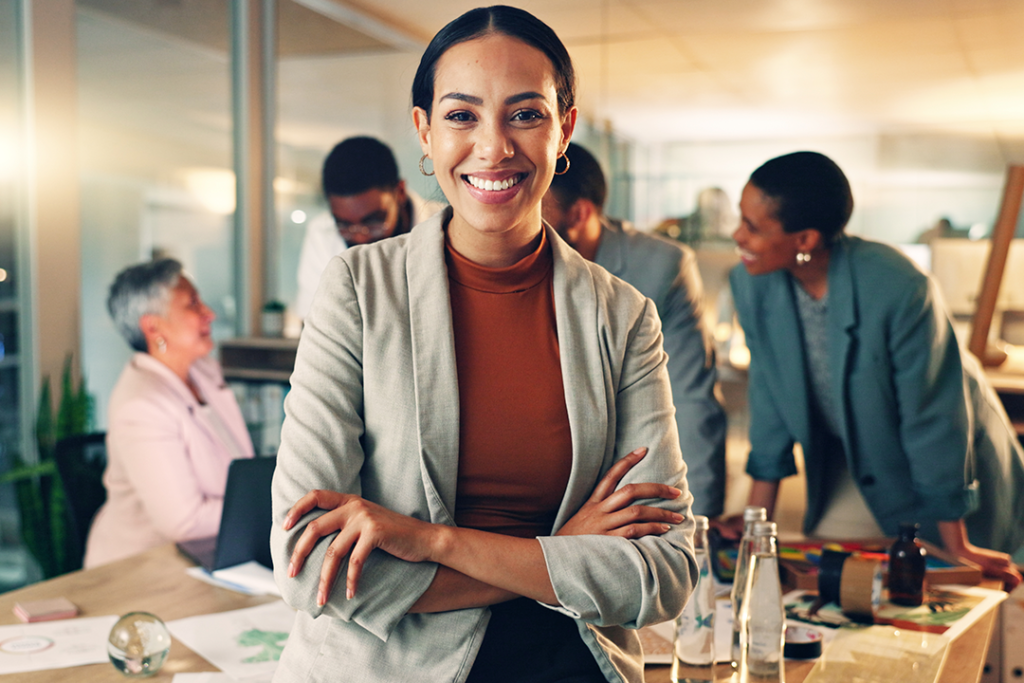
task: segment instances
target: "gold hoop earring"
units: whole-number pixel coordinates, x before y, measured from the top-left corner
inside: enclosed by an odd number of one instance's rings
[[[556,157],[555,172],[554,170],[555,175],[564,175],[569,169],[571,164],[569,159],[567,155],[563,152],[557,159]],[[566,163],[564,170],[558,173],[557,167],[558,163],[558,159],[561,159],[564,158]]]
[[[798,266],[802,266],[808,264],[811,260],[811,254],[808,252],[797,252],[796,259]]]
[[[427,176],[433,176],[435,173],[433,169],[430,173],[427,173],[424,167],[424,163],[428,156],[426,153],[421,158],[419,162],[419,169],[422,175]]]

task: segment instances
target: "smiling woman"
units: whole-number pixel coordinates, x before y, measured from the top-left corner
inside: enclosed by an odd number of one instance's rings
[[[300,342],[273,487],[275,524],[271,541],[277,580],[285,599],[300,611],[277,673],[280,681],[333,680],[342,669],[350,681],[642,681],[643,673],[637,626],[671,619],[682,610],[695,579],[690,505],[657,315],[651,301],[581,257],[541,221],[541,201],[573,132],[575,76],[565,48],[547,26],[521,9],[493,7],[470,11],[441,30],[424,53],[413,86],[413,123],[451,207],[401,236],[345,250],[324,275]]]

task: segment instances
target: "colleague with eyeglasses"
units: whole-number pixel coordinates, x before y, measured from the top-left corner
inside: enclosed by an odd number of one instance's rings
[[[306,317],[321,276],[331,258],[351,245],[366,244],[408,232],[411,227],[441,210],[443,203],[425,201],[408,188],[400,177],[395,157],[388,146],[373,137],[359,136],[345,139],[336,145],[325,160],[322,173],[322,188],[330,210],[309,222],[302,247],[298,271],[298,291],[295,312],[301,319]]]

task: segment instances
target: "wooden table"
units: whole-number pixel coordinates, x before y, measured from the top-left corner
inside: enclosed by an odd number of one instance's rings
[[[20,623],[11,611],[16,602],[65,596],[79,607],[81,616],[89,617],[124,614],[133,611],[151,612],[165,621],[169,621],[205,613],[214,613],[256,606],[279,599],[273,596],[248,596],[208,584],[188,576],[183,571],[194,564],[178,552],[172,543],[128,559],[91,569],[72,573],[0,595],[0,625]],[[28,683],[95,683],[124,683],[128,680],[109,663],[17,674],[17,681]],[[219,671],[214,666],[174,639],[168,659],[158,675],[145,680],[170,681],[176,673]]]
[[[248,596],[210,585],[185,575],[184,570],[192,565],[191,561],[179,554],[173,545],[167,545],[119,562],[70,574],[0,595],[0,625],[19,623],[11,611],[16,602],[65,596],[79,607],[81,615],[86,617],[124,614],[131,611],[148,611],[168,621],[191,616],[252,607],[279,599],[271,596]],[[963,683],[979,679],[997,610],[993,609],[951,643],[938,683]],[[63,683],[70,680],[80,683],[124,683],[126,679],[108,663],[19,674],[17,680],[29,683]],[[170,681],[176,673],[218,671],[215,667],[175,639],[168,659],[160,672],[149,680]],[[814,667],[814,661],[791,661],[786,662],[786,683],[801,683]],[[670,666],[647,666],[646,677],[647,683],[669,683]]]

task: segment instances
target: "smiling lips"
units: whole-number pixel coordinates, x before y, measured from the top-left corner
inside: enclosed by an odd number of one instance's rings
[[[507,190],[520,182],[526,174],[517,174],[510,177],[500,180],[483,179],[472,175],[467,175],[463,176],[466,181],[476,189],[492,192]]]
[[[737,246],[735,250],[738,256],[745,262],[752,262],[756,260],[756,256],[752,253],[748,251]]]

